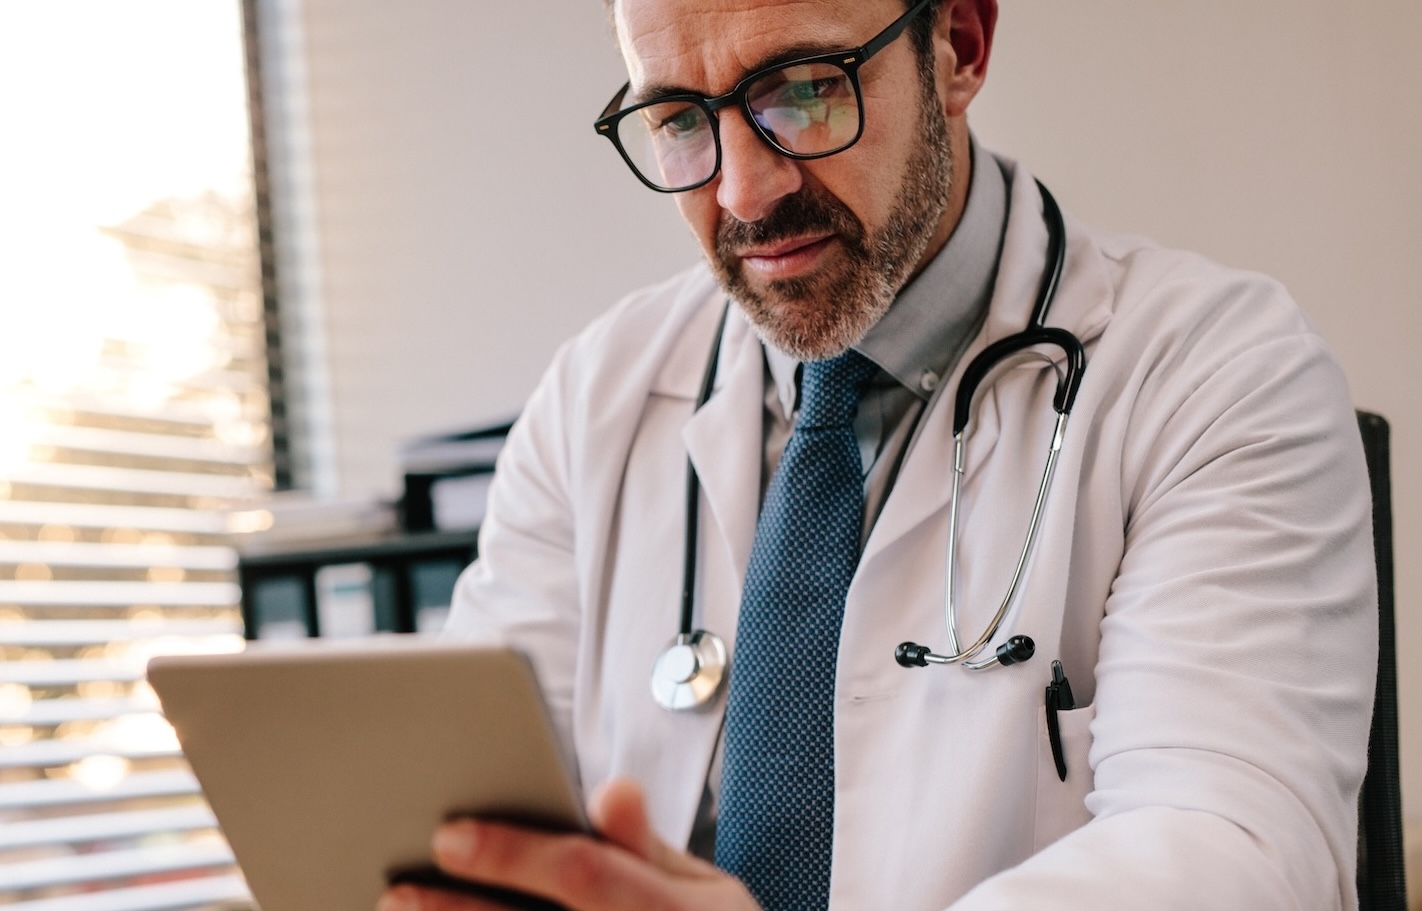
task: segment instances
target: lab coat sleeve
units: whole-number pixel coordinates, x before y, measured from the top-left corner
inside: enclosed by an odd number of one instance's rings
[[[499,457],[485,519],[480,528],[478,559],[459,576],[445,634],[511,644],[530,655],[558,727],[569,743],[579,610],[573,515],[570,499],[570,391],[573,387],[572,346],[562,348],[517,420]]]
[[[1113,385],[1104,395],[1117,415],[1094,429],[1114,447],[1096,458],[1119,463],[1126,548],[1101,621],[1090,756],[1095,785],[1085,800],[1093,819],[1022,863],[983,882],[953,906],[954,911],[1040,908],[1353,909],[1358,790],[1364,769],[1376,657],[1376,590],[1365,469],[1351,403],[1340,371],[1322,342],[1274,284],[1254,279],[1231,284],[1176,329],[1162,328],[1159,307],[1119,315],[1095,353],[1088,374]],[[1160,286],[1127,293],[1188,298],[1185,280],[1179,292]]]
[[[715,284],[703,268],[694,268],[624,299],[560,348],[514,426],[499,458],[479,539],[479,558],[461,576],[454,593],[447,635],[497,639],[529,654],[565,744],[575,745],[575,696],[595,702],[585,689],[587,665],[598,663],[598,613],[605,600],[609,530],[617,513],[623,473],[649,391],[667,363],[688,321],[717,315],[703,306]]]

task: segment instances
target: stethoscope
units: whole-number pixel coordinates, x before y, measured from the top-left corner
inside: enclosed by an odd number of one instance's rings
[[[1043,325],[1058,287],[1065,262],[1065,229],[1061,212],[1051,193],[1038,181],[1048,233],[1047,265],[1043,273],[1030,323],[1024,330],[999,340],[980,352],[966,367],[955,396],[953,426],[954,452],[945,577],[944,617],[949,649],[942,655],[911,641],[897,646],[894,659],[903,667],[957,664],[974,671],[1024,662],[1032,657],[1036,647],[1030,636],[1014,635],[988,654],[988,644],[998,637],[1014,605],[1033,552],[1069,416],[1086,367],[1085,352],[1079,339],[1067,330]],[[965,648],[960,646],[954,590],[958,575],[958,542],[961,484],[965,471],[966,432],[975,395],[986,378],[1005,361],[1030,348],[1044,345],[1060,349],[1065,361],[1057,371],[1057,388],[1054,398],[1055,426],[1027,532],[1006,595],[981,635]],[[680,711],[707,705],[724,684],[728,665],[727,651],[721,637],[693,625],[699,483],[694,467],[688,462],[687,508],[680,625],[678,634],[657,658],[650,678],[654,700],[665,709]],[[723,311],[696,403],[697,410],[709,400],[715,379],[726,315]]]

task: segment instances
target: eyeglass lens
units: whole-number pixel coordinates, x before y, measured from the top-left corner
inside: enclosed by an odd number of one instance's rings
[[[837,64],[824,62],[795,63],[765,73],[746,87],[745,104],[762,135],[780,150],[791,155],[811,157],[834,153],[851,145],[858,136],[860,121],[858,90],[853,78]],[[618,138],[626,154],[645,179],[662,188],[672,190],[690,187],[704,182],[714,174],[717,164],[717,138],[706,107],[684,100],[671,100],[639,106],[618,121]]]

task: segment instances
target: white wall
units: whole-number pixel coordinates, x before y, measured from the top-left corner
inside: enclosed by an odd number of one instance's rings
[[[339,488],[346,494],[395,493],[398,487],[392,456],[399,439],[515,412],[530,391],[557,345],[627,291],[667,274],[669,265],[692,262],[693,242],[668,201],[643,190],[591,124],[625,78],[598,1],[538,3],[467,0],[304,0],[307,39],[306,88],[312,123],[320,254]]]
[[[596,0],[533,4],[517,0],[304,0],[309,101],[337,464],[345,493],[393,493],[397,485],[390,456],[397,439],[510,411],[525,397],[555,345],[621,294],[690,260],[693,248],[669,201],[639,188],[589,123],[623,78]],[[1413,270],[1422,251],[1422,73],[1422,6],[1413,0],[1342,4],[1332,0],[1202,0],[1191,4],[1088,0],[1005,0],[989,87],[974,113],[978,131],[991,146],[1024,159],[1073,213],[1101,227],[1142,233],[1281,277],[1334,343],[1352,379],[1356,401],[1393,420],[1405,791],[1411,817],[1422,818],[1422,584],[1422,480],[1411,470],[1422,453],[1422,416],[1410,395],[1419,378],[1403,367],[1422,334]]]

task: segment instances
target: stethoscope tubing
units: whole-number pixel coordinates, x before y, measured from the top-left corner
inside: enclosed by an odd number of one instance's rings
[[[949,642],[950,654],[927,657],[930,662],[946,664],[962,663],[968,670],[983,670],[999,662],[995,657],[981,662],[967,660],[977,656],[997,634],[1016,599],[1018,590],[1031,556],[1063,439],[1068,414],[1059,412],[1048,457],[1037,493],[1027,533],[1006,594],[992,620],[979,638],[968,649],[959,649],[955,620],[957,612],[954,602],[960,487],[963,473],[965,442],[961,434],[955,437],[955,460],[949,528],[949,543],[945,574],[945,625]]]
[[[1042,325],[1063,274],[1065,261],[1065,224],[1059,206],[1044,184],[1038,182],[1049,239],[1046,264],[1029,326],[992,344],[977,355],[965,369],[955,395],[953,422],[954,449],[948,537],[945,560],[944,622],[950,650],[945,654],[924,653],[923,657],[928,663],[959,664],[970,670],[982,670],[1001,663],[996,655],[980,661],[975,660],[999,633],[1016,599],[1036,542],[1042,516],[1064,436],[1065,427],[1086,367],[1084,349],[1075,335],[1063,329]],[[1012,355],[1044,344],[1060,349],[1065,359],[1053,400],[1056,422],[1027,532],[1005,596],[980,636],[966,648],[960,648],[956,623],[958,611],[955,599],[960,518],[961,486],[966,469],[966,434],[976,393],[990,373]]]
[[[698,535],[700,487],[695,467],[688,458],[686,497],[686,533],[684,537],[683,578],[678,642],[685,644],[693,634],[694,619],[695,585],[698,554],[697,539]],[[697,412],[709,399],[716,379],[722,339],[730,307],[728,302],[723,308],[714,335],[714,339],[694,408]]]

